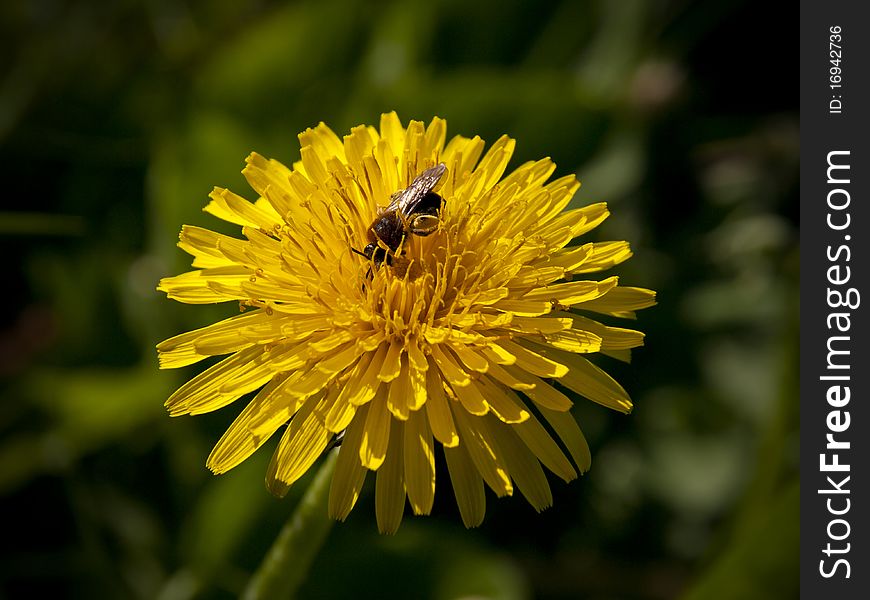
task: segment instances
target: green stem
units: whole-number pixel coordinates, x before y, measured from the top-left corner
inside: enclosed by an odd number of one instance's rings
[[[326,508],[331,480],[338,452],[332,451],[327,456],[292,515],[286,523],[255,573],[251,578],[242,596],[243,600],[278,599],[292,598],[308,573],[310,566],[327,537],[334,521],[328,517]]]

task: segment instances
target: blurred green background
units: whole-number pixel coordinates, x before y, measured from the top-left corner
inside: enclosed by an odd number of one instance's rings
[[[637,326],[649,335],[631,365],[604,364],[632,393],[637,408],[627,417],[582,400],[574,408],[593,450],[593,470],[571,485],[552,480],[556,506],[538,516],[521,497],[490,501],[482,528],[463,529],[445,473],[440,475],[433,517],[406,518],[396,537],[378,536],[370,487],[346,523],[335,526],[299,594],[308,598],[629,598],[796,598],[798,581],[797,361],[798,269],[797,228],[798,107],[797,14],[770,3],[621,0],[541,3],[311,0],[294,4],[125,0],[113,3],[37,0],[2,3],[0,18],[0,170],[3,182],[0,233],[10,305],[0,318],[0,491],[4,504],[0,597],[229,598],[237,596],[297,502],[305,479],[282,501],[268,495],[262,481],[273,443],[226,476],[214,477],[203,466],[207,453],[243,405],[195,418],[169,419],[162,406],[167,394],[198,369],[158,372],[154,343],[237,312],[235,305],[182,306],[155,292],[157,278],[187,270],[189,258],[174,246],[183,222],[233,232],[201,211],[214,184],[254,197],[239,172],[250,150],[290,162],[299,156],[295,134],[323,119],[339,134],[395,108],[403,120],[445,117],[449,134],[480,135],[490,143],[505,132],[519,140],[513,164],[551,155],[561,175],[576,171],[583,183],[576,203],[609,202],[614,214],[590,239],[629,239],[636,256],[617,270],[624,283],[657,289],[660,306],[642,312]]]

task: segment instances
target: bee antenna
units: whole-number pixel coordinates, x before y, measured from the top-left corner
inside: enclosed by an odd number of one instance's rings
[[[353,252],[363,257],[367,259],[370,258],[367,256],[362,252],[352,247],[350,248],[352,251]]]

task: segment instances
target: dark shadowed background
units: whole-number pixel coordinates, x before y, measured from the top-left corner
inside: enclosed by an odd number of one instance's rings
[[[299,157],[296,133],[323,120],[339,134],[395,108],[403,120],[446,117],[449,134],[480,135],[489,143],[505,132],[518,140],[512,165],[549,155],[558,163],[557,177],[575,171],[583,183],[575,203],[609,202],[614,215],[588,239],[632,241],[636,256],[616,270],[622,283],[657,289],[660,305],[642,312],[635,326],[648,334],[632,365],[604,363],[633,395],[636,410],[627,417],[580,399],[574,409],[593,451],[593,469],[571,485],[551,479],[556,506],[539,515],[520,497],[489,501],[482,527],[464,530],[443,470],[431,518],[406,517],[396,537],[378,536],[370,487],[345,524],[336,524],[300,595],[307,598],[689,599],[796,598],[798,578],[797,363],[798,337],[798,111],[797,10],[786,13],[772,3],[626,0],[511,4],[489,0],[278,3],[36,0],[3,2],[0,15],[0,170],[3,184],[0,233],[8,307],[0,317],[0,494],[4,500],[0,597],[158,598],[162,600],[236,597],[309,481],[298,482],[284,501],[269,496],[262,482],[273,442],[227,476],[213,477],[203,465],[210,449],[241,408],[241,402],[205,417],[169,419],[162,401],[197,368],[158,372],[154,344],[168,336],[237,313],[236,305],[186,306],[168,301],[154,290],[158,278],[187,270],[190,258],[174,246],[182,223],[234,231],[200,211],[215,184],[254,198],[239,171],[251,150],[291,163]]]

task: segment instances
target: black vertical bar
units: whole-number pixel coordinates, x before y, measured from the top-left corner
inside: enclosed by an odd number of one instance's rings
[[[843,0],[806,0],[801,3],[801,196],[801,595],[806,598],[856,599],[870,597],[870,536],[867,525],[870,506],[868,463],[870,367],[866,350],[870,304],[868,239],[870,235],[870,157],[865,112],[870,110],[868,71],[870,64],[870,25],[866,3]]]

